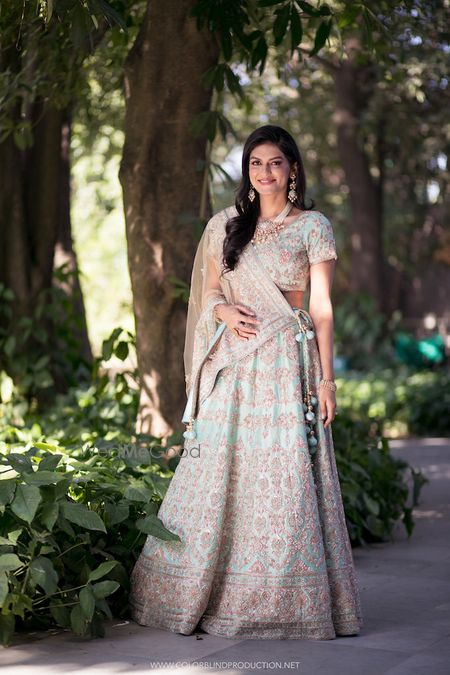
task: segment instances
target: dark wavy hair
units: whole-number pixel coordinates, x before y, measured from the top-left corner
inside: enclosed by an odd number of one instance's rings
[[[254,234],[259,213],[260,205],[259,195],[255,189],[256,197],[252,203],[249,199],[248,194],[251,187],[249,176],[249,159],[254,147],[264,143],[274,143],[288,159],[291,166],[297,162],[297,172],[296,184],[297,198],[293,205],[303,210],[310,210],[314,208],[314,202],[311,198],[311,205],[306,208],[305,201],[306,181],[303,162],[297,144],[291,135],[284,128],[274,125],[264,125],[253,131],[248,137],[244,145],[242,159],[242,178],[236,190],[235,206],[239,214],[228,220],[225,229],[226,233],[223,246],[223,269],[222,274],[235,268],[239,260],[240,255],[245,247],[251,240]],[[289,191],[289,186],[287,186],[286,199]]]

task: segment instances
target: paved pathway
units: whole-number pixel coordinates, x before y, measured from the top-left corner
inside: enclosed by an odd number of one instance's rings
[[[182,675],[205,673],[283,672],[301,675],[450,675],[450,439],[423,439],[391,442],[394,454],[408,460],[413,466],[421,468],[431,481],[423,487],[420,505],[414,510],[415,530],[409,542],[402,526],[396,529],[394,542],[353,549],[360,589],[365,624],[359,636],[341,637],[329,641],[277,640],[229,640],[201,633],[184,636],[131,623],[113,621],[108,623],[106,638],[87,641],[62,631],[16,638],[12,647],[0,650],[0,663],[9,675],[47,675],[64,673],[109,674],[178,672]]]

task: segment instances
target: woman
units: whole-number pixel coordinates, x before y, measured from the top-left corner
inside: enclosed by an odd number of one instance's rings
[[[343,507],[330,426],[336,412],[335,386],[333,378],[333,318],[330,292],[337,255],[331,223],[321,212],[305,208],[305,175],[299,151],[293,138],[279,126],[267,125],[253,131],[244,145],[241,180],[234,208],[225,209],[210,219],[200,241],[193,266],[184,354],[188,400],[183,420],[187,423],[184,450],[158,514],[167,528],[178,535],[181,541],[165,541],[149,536],[132,573],[130,602],[133,618],[139,623],[189,635],[198,627],[211,634],[227,637],[328,639],[359,633],[362,623],[360,601]],[[309,277],[311,285],[309,313],[300,308]]]

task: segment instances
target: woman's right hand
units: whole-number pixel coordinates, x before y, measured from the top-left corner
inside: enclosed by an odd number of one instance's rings
[[[250,310],[244,305],[238,303],[234,304],[221,304],[216,306],[216,316],[228,326],[235,336],[242,340],[247,340],[251,337],[256,337],[257,332],[253,325],[255,326],[261,322],[256,317],[255,313]]]

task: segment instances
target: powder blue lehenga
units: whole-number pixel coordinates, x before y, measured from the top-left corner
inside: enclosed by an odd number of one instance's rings
[[[181,541],[163,541],[149,535],[131,576],[130,608],[133,619],[139,623],[190,635],[197,626],[216,636],[251,638],[288,638],[328,640],[340,635],[358,635],[363,624],[360,600],[335,461],[331,427],[325,428],[318,415],[316,396],[322,373],[313,322],[308,312],[291,307],[280,290],[306,289],[311,264],[337,257],[332,227],[326,216],[317,211],[308,211],[278,233],[276,242],[247,246],[233,278],[264,325],[255,345],[243,344],[222,323],[199,366],[184,420],[195,410],[194,438],[186,438],[183,453],[158,514],[166,527],[180,536]],[[219,257],[226,219],[234,212],[228,208],[209,220],[213,254]],[[192,408],[194,391],[197,408]]]

